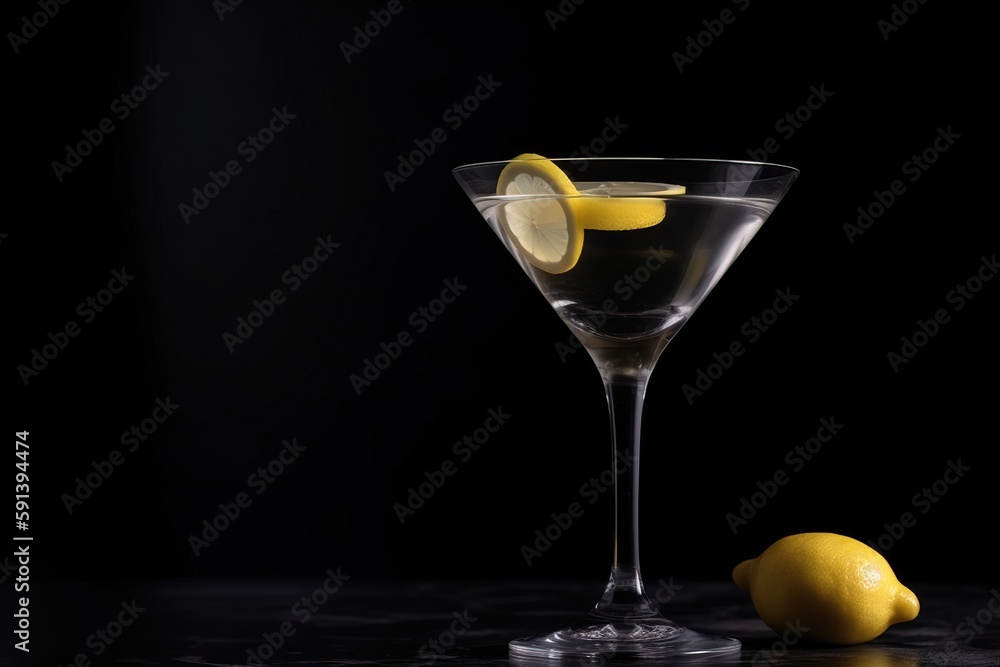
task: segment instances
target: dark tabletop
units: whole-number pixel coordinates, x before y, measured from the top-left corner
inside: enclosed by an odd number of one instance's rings
[[[507,642],[513,638],[553,631],[575,620],[597,600],[601,582],[375,583],[349,580],[330,595],[312,582],[233,583],[179,582],[103,585],[61,585],[37,605],[31,657],[17,652],[8,664],[71,665],[81,653],[93,664],[164,665],[191,664],[228,665],[248,664],[254,652],[270,665],[491,665],[522,664],[508,661]],[[917,620],[896,626],[874,641],[860,646],[831,648],[794,643],[787,646],[757,618],[746,594],[728,582],[687,583],[661,607],[666,616],[688,628],[741,639],[743,652],[718,664],[885,666],[932,665],[1000,665],[1000,616],[989,608],[1000,609],[1000,593],[992,586],[910,585],[922,602]],[[93,633],[102,628],[117,634],[113,622],[120,617],[129,624],[107,643]],[[270,655],[267,637],[281,648]]]

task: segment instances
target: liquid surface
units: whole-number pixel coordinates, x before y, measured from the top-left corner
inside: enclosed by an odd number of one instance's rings
[[[589,349],[627,346],[652,339],[661,339],[664,344],[677,332],[734,261],[773,210],[775,202],[725,197],[682,195],[655,197],[666,203],[664,221],[647,228],[625,231],[585,230],[582,252],[576,265],[566,273],[551,274],[530,264],[507,235],[499,219],[504,207],[516,200],[566,198],[565,196],[480,196],[474,203],[547,300]],[[641,191],[650,192],[646,184],[623,184],[601,190],[599,184],[578,184],[582,192],[634,198]]]

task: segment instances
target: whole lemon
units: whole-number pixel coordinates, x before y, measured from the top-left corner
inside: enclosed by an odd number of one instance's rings
[[[773,544],[757,558],[740,563],[733,569],[733,580],[741,588],[749,591],[756,611],[769,627],[780,634],[793,625],[803,629],[808,640],[844,645],[867,642],[881,635],[890,625],[915,619],[919,611],[919,603],[915,595],[898,581],[885,558],[875,550],[855,539],[832,533],[803,533],[782,538]]]

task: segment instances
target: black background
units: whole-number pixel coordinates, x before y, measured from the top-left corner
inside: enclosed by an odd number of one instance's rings
[[[796,531],[829,531],[873,540],[958,458],[972,469],[885,554],[901,580],[996,583],[995,344],[996,280],[958,311],[945,295],[996,252],[995,220],[986,207],[994,178],[984,159],[992,132],[972,116],[982,101],[979,19],[952,3],[925,4],[886,40],[876,23],[894,11],[888,2],[855,9],[797,3],[696,3],[663,7],[589,0],[553,28],[546,14],[557,2],[520,7],[504,3],[409,2],[348,64],[341,49],[384,3],[244,2],[220,18],[211,3],[70,3],[7,59],[7,201],[0,248],[4,284],[5,430],[29,430],[34,574],[41,579],[104,581],[177,577],[318,579],[338,565],[358,580],[396,577],[605,576],[610,557],[611,501],[607,493],[529,567],[519,552],[609,464],[607,414],[597,372],[583,351],[561,360],[556,347],[569,333],[483,223],[449,172],[456,165],[532,152],[567,157],[599,135],[609,117],[627,126],[603,154],[744,159],[772,136],[781,147],[768,159],[802,169],[789,196],[666,352],[647,391],[642,468],[642,547],[645,578],[727,578],[733,565]],[[498,406],[513,417],[402,526],[393,508]],[[815,431],[825,416],[845,428],[735,535],[725,519]],[[696,377],[784,287],[801,298],[691,406],[680,389]],[[293,438],[307,449],[197,558],[188,540]],[[408,318],[455,278],[469,288],[359,396],[348,379],[409,325]],[[166,396],[181,407],[70,515],[63,498]],[[221,337],[276,287],[289,297],[232,355]],[[188,225],[177,208],[234,158],[244,170]],[[60,183],[51,166],[106,116],[116,129]],[[896,373],[886,357],[941,307],[952,319]],[[842,228],[897,178],[907,191],[852,244]],[[17,369],[72,319],[82,332],[25,386]],[[448,138],[393,192],[383,176],[439,126]],[[296,117],[252,163],[245,163],[236,147],[284,107]],[[124,266],[136,279],[86,325],[75,308]],[[124,121],[112,116],[110,102],[142,81],[147,64],[170,74]],[[280,277],[327,236],[341,247],[293,293]],[[672,57],[728,7],[737,18],[680,73]],[[961,136],[915,183],[901,165],[932,144],[941,127]],[[501,83],[457,129],[441,115],[475,91],[480,75]],[[789,139],[775,124],[808,100],[813,85],[833,94]],[[15,31],[34,3],[7,4],[2,26]]]

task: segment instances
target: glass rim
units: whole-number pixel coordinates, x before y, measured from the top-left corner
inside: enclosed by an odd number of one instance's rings
[[[563,157],[549,158],[540,156],[527,158],[514,158],[503,160],[486,161],[463,164],[452,168],[452,173],[477,168],[493,167],[501,165],[506,165],[516,161],[548,161],[556,163],[563,162],[629,161],[634,162],[646,161],[653,162],[679,162],[748,165],[758,167],[769,167],[788,170],[797,176],[802,172],[797,168],[785,164],[744,160],[738,160],[718,158],[677,158],[655,157],[617,157],[613,156],[589,157]]]

